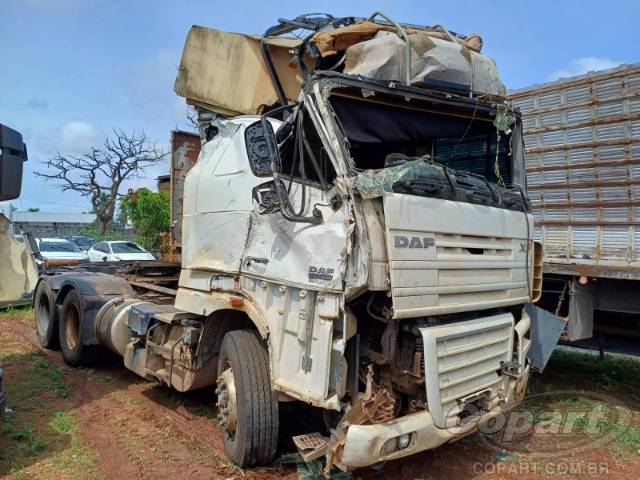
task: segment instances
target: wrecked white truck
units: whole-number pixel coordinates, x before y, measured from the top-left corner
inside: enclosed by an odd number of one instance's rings
[[[10,220],[11,214],[11,205],[7,202],[20,196],[22,183],[23,165],[28,158],[26,145],[23,141],[22,135],[17,131],[0,123],[0,308],[29,303],[38,277],[36,266],[34,260],[25,244],[17,241],[13,233],[13,226]],[[0,420],[4,417],[6,403],[6,396],[3,390],[4,371],[0,367]]]
[[[299,401],[326,410],[326,429],[293,438],[305,460],[326,456],[328,468],[353,469],[431,449],[475,431],[480,423],[517,405],[525,393],[531,366],[526,354],[537,341],[524,307],[540,295],[541,251],[533,241],[533,223],[526,194],[520,118],[507,101],[493,61],[480,54],[481,39],[452,33],[444,28],[400,25],[379,14],[367,20],[308,15],[281,21],[261,38],[193,27],[187,39],[175,89],[200,111],[203,148],[184,185],[183,204],[180,277],[175,289],[155,283],[90,271],[89,267],[50,272],[41,277],[35,303],[39,337],[45,346],[54,346],[56,331],[64,359],[73,366],[89,361],[100,344],[123,356],[125,366],[143,377],[182,391],[215,385],[218,416],[227,456],[240,467],[270,464],[278,450],[279,402]],[[300,39],[287,35],[296,30],[306,32]]]
[[[21,242],[16,239],[12,220],[12,210],[10,201],[18,198],[21,192],[23,164],[27,159],[27,148],[23,140],[21,133],[5,125],[0,124],[0,308],[30,303],[38,277],[38,272],[36,264],[26,242]]]

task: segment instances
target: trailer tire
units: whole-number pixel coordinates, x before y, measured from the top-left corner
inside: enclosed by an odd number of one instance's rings
[[[235,464],[241,467],[268,465],[273,461],[278,447],[279,419],[277,394],[271,388],[268,351],[255,331],[251,330],[236,330],[227,333],[223,340],[218,361],[218,369],[219,375],[217,385],[219,418],[226,454]],[[221,411],[225,407],[235,414],[234,428],[231,432],[229,427],[230,419],[225,420]],[[233,388],[234,405],[229,404],[229,388]]]
[[[58,321],[53,293],[47,282],[41,281],[37,286],[34,297],[34,312],[37,338],[39,343],[43,348],[52,349],[59,348],[59,336]]]
[[[89,346],[83,344],[83,314],[79,295],[74,290],[70,290],[67,294],[63,301],[60,318],[58,323],[59,327],[59,336],[62,355],[66,363],[71,366],[76,367],[92,363],[95,358],[95,347]]]

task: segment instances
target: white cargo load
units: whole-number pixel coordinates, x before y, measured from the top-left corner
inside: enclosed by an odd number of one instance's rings
[[[529,87],[509,92],[509,99],[522,110],[528,191],[534,208],[536,235],[545,245],[545,272],[552,273],[631,279],[640,279],[640,222],[638,206],[640,198],[640,64],[632,64]]]
[[[445,30],[406,28],[403,39],[389,26],[363,20],[349,26],[318,32],[308,40],[315,50],[318,61],[325,59],[325,67],[336,72],[367,77],[379,80],[403,82],[407,77],[405,70],[406,58],[411,57],[410,81],[413,86],[421,87],[438,82],[444,82],[483,95],[504,96],[505,90],[492,59],[481,54],[482,39],[476,35],[465,37],[455,36]],[[225,115],[256,114],[277,103],[278,98],[261,51],[262,37],[221,31],[194,25],[188,34],[174,88],[178,95],[186,98],[187,102]],[[303,80],[296,53],[304,40],[291,37],[271,37],[265,40],[287,100],[297,100]],[[303,61],[310,72],[315,68],[314,61],[306,54]],[[326,67],[326,60],[336,58],[330,67]]]

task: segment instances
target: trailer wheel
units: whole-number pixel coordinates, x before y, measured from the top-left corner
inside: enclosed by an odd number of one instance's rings
[[[218,420],[221,427],[226,455],[238,466],[246,467],[270,464],[274,459],[278,444],[279,419],[277,394],[271,389],[268,351],[255,332],[251,330],[235,330],[227,333],[224,337],[219,355],[218,366],[219,374],[216,391],[218,395]]]
[[[59,336],[62,355],[66,363],[75,367],[88,364],[94,360],[96,348],[83,344],[83,318],[80,298],[74,290],[69,291],[64,300],[59,321]]]
[[[40,345],[45,348],[49,349],[58,348],[59,344],[58,319],[56,314],[53,293],[47,282],[41,281],[38,285],[34,297],[34,310],[37,338]]]

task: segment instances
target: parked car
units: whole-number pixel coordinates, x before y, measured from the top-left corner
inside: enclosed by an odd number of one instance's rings
[[[45,260],[77,260],[81,262],[85,262],[89,261],[88,254],[84,252],[74,243],[68,240],[60,238],[38,238],[36,242],[42,256]]]
[[[91,262],[112,261],[150,260],[155,260],[154,256],[139,245],[133,242],[127,241],[106,241],[97,243],[88,250],[89,259]]]
[[[71,236],[65,236],[61,237],[74,243],[83,251],[88,251],[93,245],[97,243],[96,239],[90,236],[80,235],[73,235]]]

